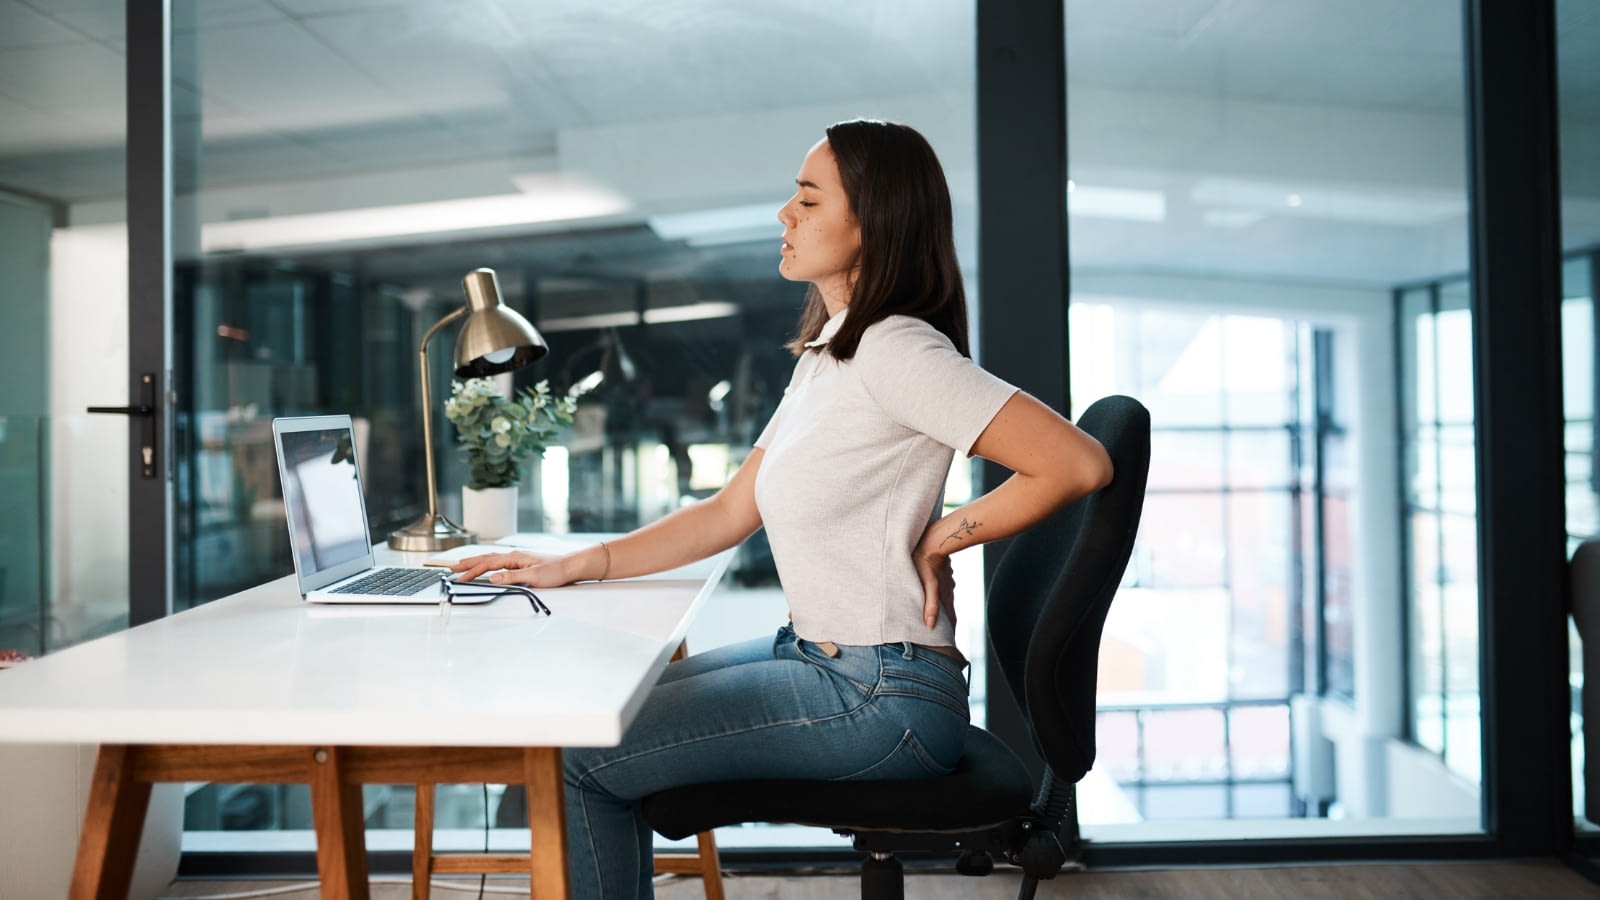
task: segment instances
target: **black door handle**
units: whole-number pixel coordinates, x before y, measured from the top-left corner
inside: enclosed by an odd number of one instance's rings
[[[139,405],[119,406],[87,406],[87,413],[126,415],[145,418],[139,449],[142,476],[147,479],[157,478],[157,461],[156,394],[154,373],[142,373],[140,378],[142,401]]]

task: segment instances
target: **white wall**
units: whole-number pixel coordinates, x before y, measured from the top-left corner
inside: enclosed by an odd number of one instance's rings
[[[78,838],[94,770],[94,747],[67,745],[5,745],[0,747],[0,850],[0,900],[67,897],[75,861]],[[158,897],[174,880],[179,862],[183,804],[183,784],[154,785],[129,897],[139,900]]]
[[[1389,815],[1396,818],[1425,818],[1454,817],[1481,822],[1482,802],[1478,787],[1446,769],[1440,756],[1398,741],[1389,741],[1384,748],[1389,777]]]
[[[127,375],[127,227],[115,225],[56,229],[51,240],[51,326],[50,367],[53,464],[50,484],[52,609],[62,635],[70,639],[93,633],[127,617],[129,419],[123,416],[86,414],[88,405],[125,406],[133,399]]]

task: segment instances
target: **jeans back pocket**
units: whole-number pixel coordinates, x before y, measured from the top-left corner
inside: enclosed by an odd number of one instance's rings
[[[913,731],[906,730],[893,750],[882,759],[863,769],[834,780],[884,780],[921,778],[945,774],[949,771],[934,761],[925,750]]]

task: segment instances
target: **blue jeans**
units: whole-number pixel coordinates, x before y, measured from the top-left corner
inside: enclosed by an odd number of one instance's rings
[[[664,789],[694,783],[774,778],[820,780],[915,778],[947,773],[959,758],[968,721],[967,682],[959,662],[914,644],[842,646],[833,658],[785,626],[774,636],[707,651],[668,666],[618,747],[564,750],[569,866],[574,900],[643,900],[653,895],[652,834],[639,809],[639,799]]]

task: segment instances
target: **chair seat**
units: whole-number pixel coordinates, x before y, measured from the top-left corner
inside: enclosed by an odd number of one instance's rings
[[[998,738],[979,728],[969,727],[962,756],[951,773],[926,779],[871,781],[758,780],[695,784],[666,790],[645,798],[641,808],[653,829],[669,839],[678,839],[713,828],[747,822],[799,824],[853,831],[881,830],[931,832],[980,830],[1027,812],[1034,788],[1028,769]]]

